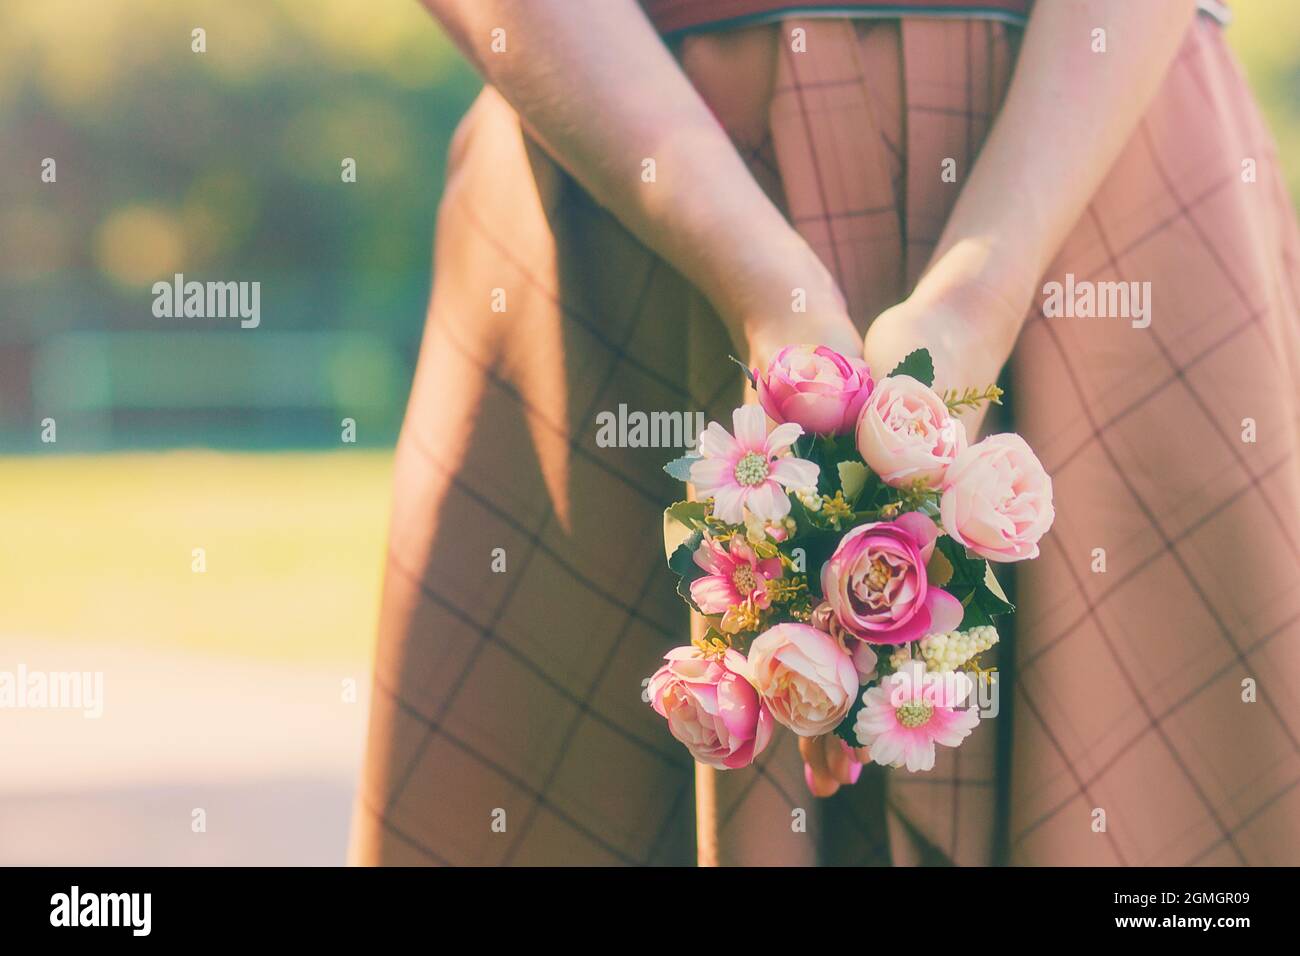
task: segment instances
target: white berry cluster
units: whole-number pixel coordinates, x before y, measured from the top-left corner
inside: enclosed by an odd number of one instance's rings
[[[901,669],[903,665],[911,659],[911,644],[903,644],[891,653],[889,660],[891,668],[896,671]]]
[[[817,512],[821,510],[823,503],[822,499],[815,486],[810,488],[795,490],[796,496],[806,509],[811,512]]]
[[[998,642],[998,632],[993,626],[979,626],[963,632],[959,631],[932,634],[920,641],[920,651],[928,671],[951,672]]]

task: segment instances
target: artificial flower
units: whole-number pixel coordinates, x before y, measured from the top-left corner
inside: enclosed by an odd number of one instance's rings
[[[757,636],[750,646],[748,657],[748,675],[767,704],[775,720],[803,737],[829,732],[844,719],[856,695],[859,684],[857,671],[848,652],[830,635],[808,624],[783,622]]]
[[[942,589],[929,585],[926,569],[938,532],[932,520],[918,512],[908,512],[893,520],[862,524],[844,535],[834,553],[821,568],[822,591],[840,625],[852,636],[876,644],[897,644],[920,639],[931,632],[954,630],[964,617],[960,601]]]
[[[912,772],[927,771],[934,767],[937,744],[955,748],[968,736],[979,721],[979,712],[973,707],[959,709],[973,690],[973,681],[961,671],[942,675],[926,674],[924,662],[913,660],[904,664],[900,670],[863,694],[863,707],[859,710],[854,723],[854,731],[860,744],[867,749],[872,760],[881,765],[903,767]]]
[[[694,555],[695,564],[708,573],[690,583],[691,598],[704,614],[727,614],[744,604],[753,609],[767,609],[771,603],[768,582],[782,577],[783,570],[780,558],[759,559],[743,535],[734,534],[726,547],[711,536],[704,536]],[[723,631],[732,632],[731,628],[724,626]]]
[[[1054,521],[1052,483],[1043,466],[1023,438],[1013,432],[990,436],[962,451],[948,470],[940,503],[940,515],[946,533],[975,553],[991,561],[1008,562],[1037,558],[1039,551],[1038,542]]]
[[[856,425],[857,448],[868,467],[890,486],[901,487],[917,482],[936,487],[941,483],[951,462],[968,445],[964,424],[953,416],[941,398],[930,387],[909,376],[896,374],[879,382],[863,407]]]
[[[772,716],[752,685],[743,675],[747,668],[743,655],[731,649],[720,656],[707,654],[695,646],[674,648],[665,655],[666,662],[648,681],[647,690],[649,701],[654,710],[667,719],[670,731],[699,762],[720,769],[734,769],[746,766],[769,744],[774,728]]]
[[[819,470],[816,464],[784,454],[804,430],[796,423],[783,423],[768,433],[766,415],[757,405],[745,405],[733,411],[734,437],[716,422],[710,422],[699,439],[700,459],[691,466],[690,479],[700,497],[714,499],[714,516],[732,525],[744,524],[746,509],[762,521],[778,522],[788,514],[791,506],[786,489],[816,486]]]
[[[859,358],[847,357],[825,346],[798,345],[785,347],[772,359],[766,371],[753,370],[760,403],[769,416],[778,423],[797,423],[810,433],[826,435],[846,434],[852,432],[859,413],[871,392],[873,383],[867,363]]]

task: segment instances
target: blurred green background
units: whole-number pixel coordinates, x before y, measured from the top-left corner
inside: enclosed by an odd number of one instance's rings
[[[450,136],[479,83],[416,0],[3,0],[0,9],[0,661],[39,667],[54,648],[100,662],[99,649],[194,656],[164,659],[163,671],[183,673],[182,700],[282,699],[283,714],[309,714],[320,734],[334,733],[338,678],[366,685],[383,562],[391,456],[416,355],[430,282],[432,230]],[[174,719],[172,703],[116,723],[110,698],[101,737],[34,719],[22,725],[33,746],[5,751],[17,738],[0,725],[0,759],[9,785],[39,792],[70,789],[50,755],[79,766],[73,790],[124,785],[113,769],[130,766],[129,780],[173,781],[182,752],[140,739],[141,727]],[[1295,0],[1237,0],[1229,33],[1278,140],[1293,197],[1300,199],[1300,8]],[[151,285],[178,272],[193,280],[261,281],[261,328],[242,332],[237,320],[155,319]],[[270,710],[234,732],[222,777],[273,774],[303,747],[304,734],[267,735]],[[338,719],[340,759],[321,751],[326,801],[347,801],[364,719],[364,699]],[[136,862],[104,842],[100,827],[71,831],[66,854],[40,842],[16,858],[24,862]],[[156,836],[146,863],[196,860],[185,833]],[[137,658],[109,658],[110,691],[147,670]],[[70,803],[61,825],[138,801]],[[267,834],[305,818],[299,801],[267,817]],[[215,657],[235,661],[234,687],[203,677]],[[331,861],[341,857],[340,810],[326,821]],[[261,843],[222,856],[241,863],[268,859]],[[342,443],[340,421],[356,419],[357,444]],[[0,825],[0,863],[19,832]],[[147,823],[121,817],[115,832],[146,832]],[[57,161],[57,183],[40,181],[44,158]],[[56,420],[57,442],[40,442],[44,418]],[[206,53],[191,52],[193,28],[206,30]],[[357,182],[341,181],[343,159],[356,160]],[[299,680],[305,668],[321,669],[320,689]],[[202,547],[208,570],[193,572],[192,550]],[[20,802],[7,819],[37,821]],[[199,736],[218,732],[196,720]]]
[[[478,85],[423,8],[411,0],[7,0],[0,8],[0,126],[6,173],[0,180],[0,435],[7,450],[35,448],[40,418],[55,417],[60,451],[191,445],[226,447],[338,447],[340,417],[356,417],[359,444],[391,446],[399,422],[429,287],[430,236],[449,136]],[[232,321],[153,318],[151,284],[178,272],[194,280],[261,280],[262,328],[244,335]],[[57,160],[57,184],[42,183],[37,175],[46,156]],[[206,29],[207,53],[191,52],[191,29]],[[342,182],[343,158],[356,160],[357,182]]]
[[[0,11],[0,434],[0,475],[0,638],[7,634],[190,644],[275,656],[364,655],[373,630],[388,490],[388,465],[411,377],[430,285],[431,236],[449,138],[480,84],[421,5],[410,0],[3,0]],[[154,318],[151,285],[178,272],[190,280],[261,281],[261,327],[245,332],[234,319]],[[212,564],[201,589],[186,587],[192,547],[208,546]],[[343,418],[356,421],[356,444],[341,442]],[[38,175],[46,156],[57,161],[55,184]],[[195,27],[206,30],[206,53],[191,51]],[[40,441],[45,418],[56,421],[56,442]],[[343,182],[343,159],[356,162],[356,182]]]

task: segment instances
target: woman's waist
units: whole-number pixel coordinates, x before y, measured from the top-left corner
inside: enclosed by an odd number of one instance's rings
[[[1020,26],[1026,23],[1034,0],[897,0],[888,3],[875,0],[738,0],[639,0],[659,33],[667,35],[699,30],[733,28],[772,21],[785,17],[893,18],[900,17],[971,18],[998,20]],[[1224,23],[1229,19],[1225,0],[1200,0],[1199,9]]]

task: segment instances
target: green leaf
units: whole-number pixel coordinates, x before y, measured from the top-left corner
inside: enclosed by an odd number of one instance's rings
[[[926,567],[927,578],[930,585],[943,588],[952,580],[954,572],[953,565],[945,555],[942,549],[936,547],[932,553],[931,558]]]
[[[692,530],[702,530],[706,527],[707,503],[699,501],[678,501],[665,510],[665,518],[670,519]]]
[[[907,375],[921,382],[927,386],[932,386],[934,381],[934,371],[933,362],[928,350],[922,348],[914,351],[907,355],[899,365],[891,372],[889,376]]]
[[[751,386],[757,388],[757,382],[755,372],[738,358],[729,355],[728,358],[743,370]]]
[[[690,591],[690,586],[694,578],[682,577],[678,579],[676,591],[689,607],[699,613],[703,613],[692,597]]]
[[[677,503],[664,511],[663,520],[665,554],[670,560],[675,551],[694,534],[704,529],[705,503],[685,501]]]
[[[1000,583],[994,573],[991,563],[985,561],[985,584],[989,591],[998,599],[1006,605],[1009,611],[1013,609]]]
[[[855,461],[847,460],[838,462],[837,467],[840,480],[840,486],[846,500],[850,505],[854,504],[865,486],[870,473],[865,465]]]
[[[662,469],[672,477],[683,482],[689,482],[691,468],[694,463],[701,460],[701,455],[688,454],[670,461]]]
[[[976,627],[985,626],[994,624],[988,613],[973,600],[966,608],[961,622],[959,626],[959,630],[968,630]]]
[[[863,696],[863,687],[858,688],[854,701],[844,719],[834,728],[833,732],[852,747],[857,748],[863,746],[856,734],[855,725],[858,714],[864,707]]]
[[[668,559],[668,565],[678,576],[687,576],[699,568],[694,559],[694,555],[699,546],[703,536],[699,531],[693,533],[678,546],[674,550]]]
[[[690,586],[692,582],[707,573],[694,560],[694,554],[702,539],[702,533],[698,531],[693,533],[674,550],[669,557],[668,562],[670,569],[679,576],[676,591],[690,607],[697,611],[701,610],[691,597]]]
[[[995,616],[1013,613],[1016,608],[1006,600],[1005,594],[995,578],[989,583],[992,572],[986,560],[970,555],[965,548],[949,536],[944,535],[937,541],[936,554],[941,553],[953,567],[951,579],[942,587],[961,601],[966,610],[959,628],[963,629],[992,624]]]

